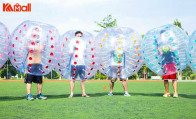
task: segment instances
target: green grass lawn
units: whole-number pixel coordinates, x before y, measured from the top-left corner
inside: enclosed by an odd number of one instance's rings
[[[65,82],[45,82],[43,89],[43,94],[47,96],[49,100],[39,100],[29,101],[25,100],[26,92],[25,88],[25,84],[21,82],[0,82],[0,118],[6,119],[8,118],[12,118],[16,119],[21,118],[61,118],[65,119],[70,118],[84,118],[82,119],[91,118],[99,118],[103,119],[116,118],[120,119],[137,118],[162,118],[171,119],[169,118],[187,119],[196,118],[196,82],[179,82],[178,85],[179,98],[175,99],[171,97],[167,98],[161,97],[164,91],[163,82],[128,82],[128,87],[129,93],[133,96],[129,97],[124,97],[123,94],[122,82],[115,82],[114,92],[114,96],[107,96],[109,89],[109,82],[86,82],[86,91],[90,98],[85,98],[81,97],[81,90],[79,81],[76,83],[75,90],[75,95],[72,99],[67,98],[69,94],[69,83]],[[34,84],[32,88],[32,93],[35,98],[36,95],[36,85]],[[104,85],[107,85],[107,91],[103,90]],[[170,89],[172,94],[172,88],[170,83]]]

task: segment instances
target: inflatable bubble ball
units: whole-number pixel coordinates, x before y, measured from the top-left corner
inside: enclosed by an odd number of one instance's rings
[[[96,43],[98,47],[98,51],[97,51],[99,59],[100,66],[99,69],[101,72],[109,77],[116,78],[121,78],[125,79],[129,77],[138,72],[142,65],[143,65],[142,51],[141,42],[142,44],[142,39],[140,35],[132,29],[128,28],[120,27],[109,27],[111,28],[106,28],[99,32],[99,33],[96,38]]]
[[[11,36],[11,43],[10,58],[11,62],[16,69],[23,73],[31,74],[32,75],[36,75],[40,76],[48,74],[57,64],[57,60],[58,61],[60,57],[59,40],[59,35],[58,30],[54,27],[50,25],[42,23],[31,21],[26,21],[22,23],[21,23],[14,31]]]
[[[0,68],[4,65],[8,58],[9,48],[10,38],[10,34],[7,28],[4,24],[0,22]]]
[[[143,48],[144,61],[147,66],[154,72],[160,75],[166,75],[175,74],[180,71],[187,67],[186,49],[188,44],[188,37],[186,33],[183,30],[176,26],[172,25],[166,25],[151,30],[147,32],[144,38],[143,45],[142,44]]]
[[[194,72],[196,73],[196,31],[194,31],[190,37],[189,42],[189,44],[187,50],[187,56],[189,63],[189,65]]]
[[[79,81],[86,80],[90,78],[96,73],[98,68],[98,64],[96,56],[95,45],[96,45],[94,41],[95,40],[92,34],[85,31],[80,31],[72,30],[67,32],[61,36],[60,41],[61,47],[60,45],[61,51],[61,57],[56,68],[59,73],[64,77],[69,80]]]

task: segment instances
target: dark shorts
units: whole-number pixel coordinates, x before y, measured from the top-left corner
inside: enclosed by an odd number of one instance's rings
[[[31,82],[38,83],[42,83],[43,77],[42,79],[42,74],[41,69],[42,71],[42,65],[40,64],[31,64],[31,67],[27,66],[29,67],[26,68],[32,72],[26,74],[25,78],[24,83],[33,83]]]
[[[76,65],[71,65],[71,75],[70,73],[72,80],[74,80],[79,76],[81,80],[85,80],[85,65],[78,65],[74,66]]]
[[[32,82],[41,84],[43,80],[42,76],[38,76],[29,74],[26,74],[25,78],[24,83],[32,83]]]

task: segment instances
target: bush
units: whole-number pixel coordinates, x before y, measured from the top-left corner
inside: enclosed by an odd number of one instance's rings
[[[137,74],[133,74],[135,75],[130,76],[128,79],[132,80],[136,80],[137,78]]]
[[[48,74],[44,76],[49,79],[59,79],[60,75],[59,73],[58,73],[54,70],[52,70],[52,78],[51,77],[51,72]]]
[[[195,78],[195,74],[191,74],[190,77],[191,80],[194,80]]]
[[[95,73],[95,79],[105,80],[107,77],[107,76],[103,74],[99,71]]]

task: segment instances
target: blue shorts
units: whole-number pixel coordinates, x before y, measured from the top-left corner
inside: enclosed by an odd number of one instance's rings
[[[126,76],[124,71],[121,69],[125,67],[121,66],[111,66],[110,70],[110,74],[111,73],[109,77],[111,78],[109,79],[113,82],[116,81],[118,77],[120,76],[120,82],[121,81],[122,81],[126,80]],[[117,72],[121,71],[120,72],[120,73]],[[120,67],[119,69],[117,68]],[[118,76],[118,75],[119,75],[119,76]]]
[[[41,73],[42,67],[42,65],[40,64],[31,64],[31,66],[29,66],[28,65],[27,70],[31,71],[30,72],[26,74],[25,78],[24,83],[30,83],[31,85],[32,82],[41,84],[43,79],[42,76],[42,71]]]
[[[27,74],[35,75],[38,76],[42,76],[42,64],[29,64],[32,66],[27,66],[28,73]]]
[[[71,76],[72,80],[75,80],[78,76],[78,74],[81,80],[85,80],[85,65],[78,65],[74,66],[76,65],[71,65]]]

